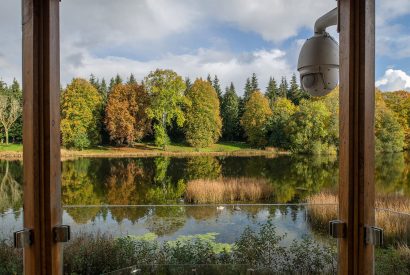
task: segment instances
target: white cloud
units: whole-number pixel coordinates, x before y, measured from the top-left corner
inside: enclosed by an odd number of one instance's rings
[[[376,0],[376,22],[377,26],[388,24],[388,21],[407,14],[410,14],[410,1],[406,0]]]
[[[181,75],[190,77],[193,81],[196,77],[206,78],[208,73],[217,74],[221,79],[222,88],[228,85],[233,80],[239,94],[242,94],[243,87],[246,79],[253,71],[258,75],[260,82],[260,88],[264,89],[270,76],[280,77],[281,75],[289,76],[293,70],[286,61],[286,53],[278,49],[264,50],[259,50],[252,52],[245,52],[239,55],[235,55],[229,52],[205,49],[200,49],[192,53],[179,55],[167,54],[160,58],[147,61],[140,61],[128,58],[111,56],[103,57],[98,57],[85,50],[80,49],[73,55],[66,55],[62,56],[62,75],[64,76],[63,83],[69,82],[72,76],[80,76],[87,77],[92,73],[107,80],[118,72],[124,78],[128,77],[130,72],[134,73],[138,80],[142,80],[149,72],[158,68],[163,68],[172,69]]]
[[[383,77],[376,82],[376,86],[382,90],[383,91],[389,91],[406,90],[410,91],[410,75],[406,74],[407,73],[401,70],[387,69]]]
[[[201,9],[208,12],[208,17],[214,17],[221,22],[229,23],[245,31],[250,31],[260,34],[264,39],[269,41],[280,42],[288,38],[295,36],[302,27],[313,29],[314,21],[326,12],[336,7],[335,1],[299,0],[239,0],[209,0],[207,1],[197,1],[201,3]]]

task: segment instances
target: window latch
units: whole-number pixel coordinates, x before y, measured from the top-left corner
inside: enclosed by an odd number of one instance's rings
[[[380,246],[383,245],[384,241],[384,230],[378,227],[372,226],[365,226],[365,243],[368,245],[372,245],[376,246],[376,245]]]
[[[24,229],[13,233],[14,241],[14,247],[20,249],[27,247],[32,245],[34,238],[34,233],[32,229]]]
[[[54,227],[53,230],[53,236],[54,242],[60,243],[64,242],[68,242],[71,238],[71,233],[70,226],[66,225],[59,225],[61,226]]]
[[[334,220],[329,222],[329,235],[333,237],[334,238],[345,238],[346,236],[346,223],[342,221],[338,220]]]

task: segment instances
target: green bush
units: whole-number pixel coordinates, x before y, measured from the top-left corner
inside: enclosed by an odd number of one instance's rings
[[[22,265],[23,261],[23,257],[22,250],[16,249],[14,249],[11,245],[4,241],[0,241],[0,274],[22,274],[23,272],[23,267]]]
[[[397,248],[395,247],[390,247],[386,249],[379,248],[375,250],[375,264],[376,274],[390,274],[401,275],[410,274],[410,248],[406,246],[402,246]]]
[[[173,241],[160,242],[157,235],[150,233],[140,236],[129,236],[118,238],[102,234],[80,234],[64,246],[64,274],[101,274],[133,266],[137,266],[152,273],[159,274],[183,274],[189,269],[192,273],[192,268],[198,268],[219,274],[238,274],[248,268],[253,268],[257,273],[304,274],[337,274],[337,255],[335,247],[317,242],[306,236],[299,240],[295,240],[288,246],[282,245],[285,235],[278,235],[272,222],[261,224],[259,231],[247,228],[234,244],[220,243],[216,241],[217,234],[213,233],[185,236],[181,236]],[[376,274],[410,274],[410,249],[405,246],[397,248],[391,246],[387,249],[377,248],[375,255]],[[22,251],[13,248],[7,242],[0,242],[0,274],[22,274]]]

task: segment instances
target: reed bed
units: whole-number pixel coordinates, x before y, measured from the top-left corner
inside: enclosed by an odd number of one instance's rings
[[[377,209],[376,214],[376,226],[383,228],[385,233],[385,238],[389,244],[409,244],[410,240],[410,198],[393,195],[386,196],[377,196],[375,204]],[[311,196],[307,199],[308,207],[308,220],[312,228],[324,233],[328,230],[328,223],[329,221],[337,218],[337,210],[338,196],[330,192],[323,192]],[[324,206],[319,204],[335,204],[335,206]]]
[[[266,179],[252,178],[220,178],[215,180],[201,179],[190,181],[187,185],[185,197],[186,201],[193,203],[211,203],[234,202],[240,201],[243,202],[267,200],[273,196],[273,188]]]

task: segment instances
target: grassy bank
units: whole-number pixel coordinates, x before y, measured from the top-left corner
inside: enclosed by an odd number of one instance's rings
[[[164,150],[148,143],[140,143],[136,144],[132,147],[123,147],[103,146],[82,150],[75,150],[61,149],[61,157],[64,159],[82,157],[143,157],[166,156],[196,156],[200,155],[221,156],[242,156],[275,155],[277,151],[270,149],[258,149],[252,148],[245,143],[239,142],[226,142],[222,143],[218,143],[206,148],[195,148],[182,144],[174,143],[170,145]],[[9,145],[0,145],[0,158],[22,159],[22,150],[23,148],[21,144],[13,144]]]

